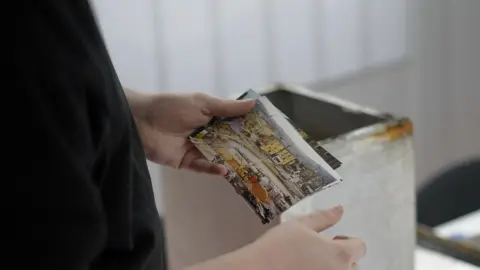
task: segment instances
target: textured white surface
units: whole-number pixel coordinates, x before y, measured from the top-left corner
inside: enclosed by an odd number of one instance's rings
[[[341,203],[345,209],[344,219],[338,224],[324,233],[333,236],[339,234],[360,237],[365,241],[368,247],[367,256],[360,265],[358,269],[379,270],[411,270],[414,266],[415,234],[415,204],[413,154],[410,137],[390,142],[370,139],[362,139],[345,144],[338,141],[339,148],[332,144],[324,147],[343,162],[343,166],[337,170],[344,180],[341,184],[316,194],[287,211],[286,218],[315,210],[329,207]]]

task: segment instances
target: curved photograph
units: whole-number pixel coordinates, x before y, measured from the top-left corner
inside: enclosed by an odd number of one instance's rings
[[[261,96],[256,98],[256,106],[252,111],[243,117],[224,119],[218,119],[189,137],[206,158],[213,162],[222,164],[228,168],[229,172],[226,176],[228,181],[260,218],[263,223],[268,223],[280,214],[302,199],[314,193],[342,181],[336,172],[305,139],[287,118],[270,103],[266,97]]]

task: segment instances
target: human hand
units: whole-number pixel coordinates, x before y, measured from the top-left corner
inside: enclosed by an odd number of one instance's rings
[[[343,214],[343,208],[339,206],[328,210],[315,212],[305,216],[284,223],[268,232],[255,243],[266,257],[277,258],[271,261],[275,266],[270,269],[283,270],[293,269],[304,270],[348,270],[357,269],[357,262],[364,257],[366,251],[366,247],[363,241],[359,239],[342,236],[335,237],[334,239],[318,234],[339,222]]]
[[[139,132],[148,160],[176,168],[188,169],[193,171],[224,175],[228,172],[223,165],[209,163],[188,139],[188,135],[192,133],[195,129],[208,123],[213,116],[230,117],[243,115],[249,112],[256,103],[252,100],[230,100],[218,98],[201,93],[179,94],[142,94],[130,91],[126,92]]]
[[[329,210],[316,212],[284,223],[270,230],[255,242],[239,250],[193,267],[188,270],[201,270],[220,269],[241,270],[245,269],[254,270],[274,269],[279,270],[357,270],[357,263],[365,256],[366,247],[363,241],[359,239],[342,236],[331,238],[317,234],[320,232],[336,224],[341,218],[343,214],[343,207],[337,207]]]

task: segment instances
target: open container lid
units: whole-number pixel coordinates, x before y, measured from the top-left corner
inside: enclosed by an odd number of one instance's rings
[[[383,113],[371,108],[362,106],[336,97],[325,93],[310,90],[304,87],[285,84],[277,84],[263,88],[259,88],[253,89],[258,93],[265,96],[299,128],[306,132],[313,140],[323,143],[327,143],[332,140],[376,136],[383,136],[393,139],[407,135],[411,135],[412,131],[412,125],[409,119],[401,117],[397,117],[387,113]]]

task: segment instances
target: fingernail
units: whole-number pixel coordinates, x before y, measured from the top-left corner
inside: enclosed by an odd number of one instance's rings
[[[330,210],[336,214],[340,215],[341,213],[342,215],[344,210],[342,205],[339,205],[334,207]]]
[[[342,235],[338,235],[333,238],[335,240],[346,240],[350,238],[350,237]]]

